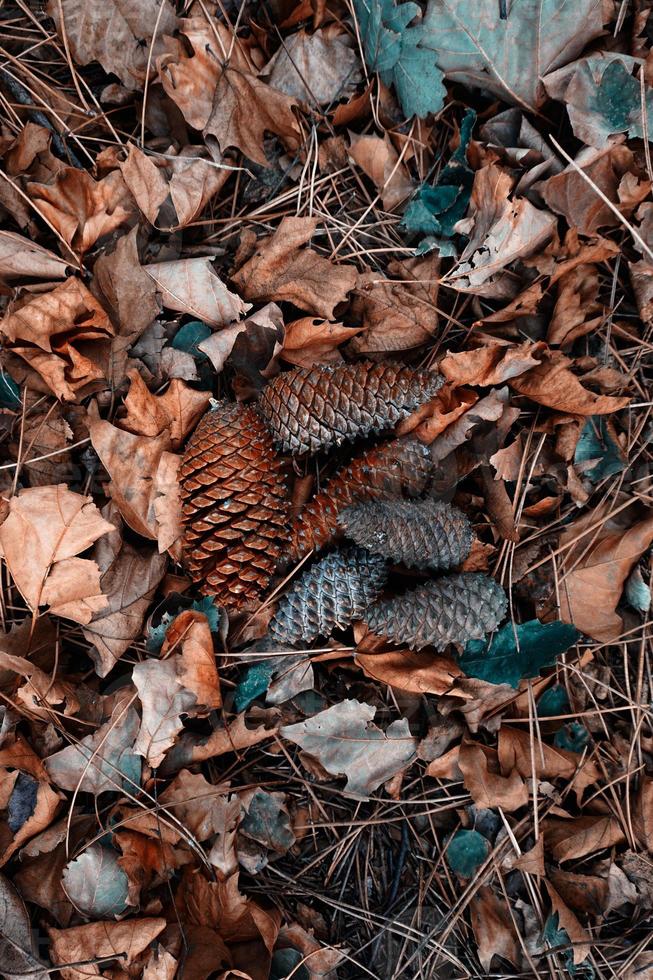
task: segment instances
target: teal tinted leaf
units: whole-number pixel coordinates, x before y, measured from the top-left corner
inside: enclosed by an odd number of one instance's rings
[[[121,915],[126,910],[129,886],[129,879],[118,862],[118,853],[113,849],[94,843],[88,847],[77,857],[68,863],[63,873],[62,883],[68,896],[76,908],[89,918],[97,919],[110,918]]]
[[[206,324],[199,320],[195,320],[185,324],[178,330],[170,345],[174,348],[189,353],[198,361],[208,360],[207,355],[199,349],[198,345],[210,336],[212,332]]]
[[[184,609],[189,608],[204,614],[207,618],[210,630],[214,633],[219,632],[222,615],[222,609],[216,605],[213,599],[207,596],[199,600],[194,600],[190,606],[180,601],[176,609],[165,611],[162,615],[158,625],[149,627],[146,643],[147,650],[151,652],[158,652],[163,645],[169,626],[180,612]]]
[[[593,483],[597,483],[610,476],[622,471],[627,466],[627,459],[616,438],[613,425],[603,416],[592,416],[585,422],[576,447],[574,459],[575,464],[580,467],[585,464],[595,460],[595,465],[588,469],[582,468],[583,475]]]
[[[575,627],[558,621],[544,624],[537,620],[533,620],[517,626],[507,622],[489,641],[470,641],[459,659],[460,666],[468,676],[485,680],[495,684],[509,684],[515,689],[522,678],[537,677],[542,668],[553,665],[557,656],[563,653],[577,640],[579,633]]]
[[[266,693],[277,666],[276,658],[271,658],[250,665],[243,678],[236,687],[234,698],[234,707],[237,712],[243,711],[257,698]]]
[[[588,743],[590,738],[590,734],[584,726],[577,722],[572,722],[565,725],[554,735],[554,742],[555,746],[562,749],[578,753],[582,752]]]
[[[537,703],[537,713],[539,717],[550,717],[568,713],[571,707],[566,690],[562,685],[556,685],[546,690]]]
[[[223,611],[209,595],[199,600],[195,600],[192,604],[190,608],[203,614],[206,616],[211,632],[215,633],[219,632],[220,624],[222,619]]]
[[[436,63],[448,79],[467,86],[484,89],[508,103],[532,109],[538,108],[546,97],[540,77],[573,61],[591,40],[603,32],[600,0],[510,0],[507,18],[501,19],[499,0],[429,0],[423,23],[420,45],[433,51]]]
[[[590,963],[574,964],[572,945],[567,931],[559,926],[559,912],[553,912],[546,920],[543,932],[543,939],[548,946],[553,949],[559,949],[569,975],[580,980],[594,980],[595,972]]]
[[[640,569],[637,565],[631,573],[626,583],[625,590],[625,596],[630,606],[637,611],[644,614],[647,613],[651,606],[651,587],[644,582]]]
[[[11,376],[4,371],[0,369],[0,405],[4,407],[12,409],[20,407],[21,403],[20,391],[16,383]]]
[[[394,84],[402,109],[407,117],[415,115],[423,118],[430,112],[437,113],[443,108],[446,91],[443,84],[443,75],[436,63],[434,53],[420,46],[423,30],[422,25],[419,21],[412,27],[407,26],[421,14],[420,6],[411,2],[395,5],[393,0],[354,0],[354,6],[363,44],[365,59],[370,70],[379,72],[384,83],[388,85]]]
[[[487,839],[475,830],[458,830],[450,837],[446,851],[447,863],[453,872],[465,878],[471,878],[478,870],[487,858],[490,852],[490,845]]]
[[[272,958],[269,980],[285,980],[292,977],[292,980],[310,980],[310,973],[304,964],[303,966],[304,954],[293,948],[284,948],[286,949],[276,950]]]

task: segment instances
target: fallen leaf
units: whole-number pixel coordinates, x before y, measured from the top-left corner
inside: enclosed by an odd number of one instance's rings
[[[49,184],[32,182],[27,184],[27,192],[37,211],[58,231],[65,242],[79,255],[86,253],[98,240],[129,220],[135,211],[133,200],[119,171],[114,171],[99,181],[95,181],[86,171],[73,167],[63,167]]]
[[[458,290],[502,298],[505,294],[499,274],[513,261],[530,256],[548,242],[553,235],[558,220],[549,212],[536,209],[526,198],[509,198],[512,185],[512,178],[493,163],[476,172],[470,200],[470,217],[464,220],[465,229],[469,232],[469,241],[456,265],[443,279],[443,283]]]
[[[240,826],[240,833],[281,855],[285,854],[295,842],[295,837],[290,824],[290,817],[286,803],[285,793],[270,793],[264,790],[258,789],[253,794],[245,806],[247,811]]]
[[[71,453],[66,451],[73,440],[73,433],[62,412],[60,405],[55,404],[43,413],[38,412],[26,416],[22,434],[23,443],[21,457],[22,473],[27,474],[30,486],[48,486],[61,483],[71,483],[76,477],[76,468],[71,459]],[[11,447],[13,457],[18,461],[19,443],[14,443]],[[32,463],[30,459],[39,460]]]
[[[21,306],[8,311],[0,324],[0,331],[12,342],[23,340],[48,352],[59,350],[63,345],[65,335],[73,334],[65,339],[91,340],[109,338],[114,332],[106,313],[80,279],[69,277],[66,281],[47,292],[36,295]]]
[[[438,328],[437,300],[438,294],[438,281],[434,280],[427,289],[383,278],[372,272],[360,276],[352,299],[351,310],[352,316],[362,321],[364,332],[357,337],[351,347],[358,353],[403,351],[428,343]]]
[[[36,717],[46,722],[51,721],[53,711],[57,711],[64,716],[75,715],[81,706],[75,695],[73,686],[62,680],[57,680],[29,660],[0,651],[0,668],[27,679],[27,683],[17,688],[15,698],[20,706],[25,706],[28,717]]]
[[[337,23],[309,34],[304,29],[287,37],[264,69],[263,74],[275,89],[293,98],[314,106],[326,105],[347,97],[353,92],[361,78],[360,63],[347,34],[343,32]]]
[[[600,5],[592,0],[581,0],[572,7],[559,5],[556,0],[541,0],[535,5],[518,1],[508,7],[505,16],[498,4],[491,0],[430,0],[424,20],[421,45],[434,50],[437,63],[448,79],[471,87],[484,89],[507,103],[533,110],[539,108],[546,96],[541,77],[574,59],[590,41],[602,34],[603,26]]]
[[[167,0],[145,0],[136,7],[126,7],[118,0],[49,0],[47,7],[49,16],[53,18],[59,35],[69,47],[77,64],[87,65],[98,60],[106,72],[116,74],[128,89],[141,90],[147,74],[148,59],[162,49],[162,35],[174,33],[176,18],[173,7]],[[157,35],[153,36],[156,24],[158,28]]]
[[[0,230],[0,276],[8,280],[24,278],[53,279],[66,277],[69,263],[41,245],[13,232],[5,230]]]
[[[268,161],[263,150],[263,139],[266,131],[296,142],[301,134],[293,110],[297,101],[258,79],[252,63],[238,43],[234,45],[230,29],[217,19],[210,22],[199,16],[180,21],[180,28],[194,52],[189,58],[178,44],[174,52],[164,55],[156,61],[164,91],[179,107],[189,125],[217,139],[223,153],[234,145],[253,161],[265,167]],[[226,51],[232,52],[230,59],[225,61]]]
[[[269,303],[235,325],[215,331],[197,345],[200,352],[208,357],[216,372],[221,373],[228,359],[235,371],[241,370],[258,387],[266,376],[284,338],[283,313],[276,303]]]
[[[602,526],[594,532],[578,538],[578,543],[566,552],[564,574],[561,578],[559,597],[561,620],[572,623],[581,631],[603,643],[615,641],[623,631],[622,618],[616,611],[626,579],[637,561],[653,541],[653,517],[648,517],[624,531]],[[573,543],[582,529],[576,522],[560,536],[561,546]],[[592,513],[588,516],[596,522],[596,514]]]
[[[75,557],[107,532],[114,530],[113,526],[102,518],[92,499],[72,492],[64,485],[26,489],[10,500],[8,517],[0,526],[0,547],[15,583],[33,613],[38,614],[39,606],[49,606],[50,613],[84,624],[89,622],[94,613],[106,606],[108,599],[101,593],[99,568],[94,561]]]
[[[195,257],[144,265],[143,269],[152,279],[161,295],[161,302],[165,308],[188,314],[212,326],[225,326],[240,318],[250,307],[235,294],[230,292],[214,271],[211,256]]]
[[[288,363],[302,367],[311,367],[317,364],[341,362],[342,358],[337,348],[341,344],[353,338],[362,331],[364,327],[347,327],[340,323],[331,322],[312,317],[304,317],[289,323],[285,326],[285,335],[280,356]]]
[[[491,386],[501,384],[539,365],[538,354],[546,348],[544,344],[527,341],[519,345],[504,346],[500,344],[488,345],[457,353],[449,353],[439,362],[438,369],[445,379],[456,386],[470,385],[475,386]]]
[[[89,652],[96,665],[96,670],[100,676],[106,676],[140,633],[145,616],[155,592],[167,569],[167,559],[153,550],[142,547],[138,549],[123,539],[120,531],[116,529],[102,537],[95,545],[94,556],[100,571],[100,587],[108,602],[83,629],[84,636],[93,646]],[[104,515],[117,529],[121,523],[114,504],[104,508]]]
[[[445,384],[433,399],[418,409],[396,427],[396,435],[401,436],[411,433],[423,443],[429,446],[447,429],[468,412],[470,408],[478,402],[478,395],[470,389],[458,388]],[[467,437],[467,428],[456,435],[463,443]],[[468,420],[470,429],[474,424],[471,416]]]
[[[284,301],[293,303],[301,309],[327,319],[332,319],[334,309],[356,285],[357,273],[353,265],[344,264],[336,265],[312,249],[304,247],[313,235],[319,222],[314,218],[284,217],[274,234],[258,242],[255,254],[231,277],[243,298],[253,302]]]
[[[127,911],[128,899],[128,879],[118,862],[118,853],[113,849],[97,843],[87,847],[76,857],[67,864],[62,876],[62,884],[73,905],[85,918],[98,919],[105,917],[118,917]]]
[[[122,921],[101,921],[60,930],[55,928],[47,928],[50,939],[50,953],[53,963],[58,966],[62,980],[85,980],[90,976],[101,976],[100,966],[95,962],[98,958],[104,960],[103,968],[108,960],[116,960],[118,964],[129,965],[166,928],[166,920],[162,918],[141,918]],[[83,960],[86,964],[81,968],[67,967],[59,965]]]
[[[462,878],[468,879],[474,877],[479,869],[485,862],[490,854],[491,848],[489,841],[476,830],[466,830],[462,829],[452,834],[447,843],[446,858],[451,870]]]
[[[525,779],[566,779],[573,788],[579,801],[585,788],[596,784],[601,777],[601,772],[595,763],[588,759],[582,761],[578,754],[550,745],[539,739],[533,742],[529,732],[503,725],[499,731],[498,744],[498,755],[501,771],[506,776],[516,772]]]
[[[373,135],[350,133],[349,154],[357,165],[373,182],[381,196],[384,211],[392,211],[413,192],[413,183],[405,163],[400,161],[399,156],[387,133],[383,138]]]
[[[512,812],[527,804],[529,799],[528,788],[517,771],[511,772],[505,777],[498,771],[489,768],[492,761],[483,746],[463,740],[458,757],[458,765],[463,775],[463,781],[477,807],[482,808],[500,807],[507,812]]]
[[[273,737],[277,730],[276,725],[261,724],[248,729],[244,712],[239,714],[227,725],[217,728],[208,736],[198,736],[186,732],[168,754],[160,772],[168,775],[184,767],[231,752],[238,752]]]
[[[499,956],[518,966],[521,960],[521,951],[510,914],[503,897],[499,898],[488,885],[479,888],[472,897],[470,904],[471,923],[476,941],[478,959],[485,970],[489,972],[494,955]]]
[[[303,964],[309,972],[309,980],[337,980],[337,967],[345,958],[345,952],[329,946],[322,946],[314,936],[297,923],[292,923],[281,927],[277,941],[276,949],[285,949],[288,945],[302,953]]]
[[[407,721],[403,719],[392,723],[385,732],[371,723],[377,710],[371,706],[354,700],[345,700],[297,724],[283,726],[280,730],[281,736],[294,742],[317,759],[326,770],[334,775],[347,775],[345,793],[365,799],[379,786],[398,772],[406,768],[415,756],[417,741],[410,734]]]
[[[156,287],[150,276],[145,272],[140,264],[137,245],[138,227],[119,238],[113,251],[100,253],[93,268],[93,288],[111,318],[116,331],[114,343],[114,359],[119,348],[123,350],[129,347],[155,319],[161,310],[156,298]]]
[[[581,415],[600,415],[615,412],[627,406],[631,400],[627,397],[614,397],[603,395],[597,395],[585,388],[570,368],[571,360],[558,351],[543,351],[542,356],[542,363],[519,377],[510,379],[510,385],[514,390],[539,404],[567,413]]]
[[[170,434],[171,448],[179,448],[207,409],[210,401],[210,392],[198,391],[188,387],[184,382],[177,379],[172,380],[165,393],[156,396],[151,393],[137,371],[132,369],[127,374],[131,382],[130,389],[124,402],[128,415],[120,420],[120,427],[137,435],[156,437],[166,431]]]
[[[162,452],[154,477],[154,490],[153,507],[159,551],[160,553],[167,551],[175,561],[182,561],[182,510],[178,472],[181,457],[168,452]]]
[[[0,874],[0,973],[11,980],[27,980],[27,976],[35,980],[45,980],[48,975],[47,968],[39,959],[35,943],[35,936],[26,907],[19,893],[8,879]]]
[[[0,770],[0,807],[3,812],[0,822],[0,830],[3,846],[0,856],[0,867],[5,865],[10,859],[28,840],[41,832],[51,824],[62,802],[62,796],[54,791],[48,781],[37,777],[31,772],[15,768],[16,763],[23,765],[22,760],[9,760],[12,771],[4,766]]]
[[[454,678],[461,672],[454,662],[444,657],[418,654],[408,650],[394,651],[383,652],[356,652],[356,662],[363,670],[365,675],[400,690],[423,694],[433,694],[440,695],[449,691],[452,686]]]
[[[591,953],[590,937],[571,910],[569,910],[550,882],[545,879],[544,883],[552,906],[552,915],[547,921],[544,932],[545,938],[552,919],[555,920],[555,945],[567,946],[571,942],[572,948],[563,954],[567,966],[582,963]]]
[[[585,815],[569,820],[548,817],[543,824],[545,847],[559,863],[569,860],[577,860],[585,856],[610,847],[623,841],[625,837],[617,821],[613,817]]]
[[[459,665],[466,674],[496,684],[509,684],[516,689],[522,678],[537,677],[543,667],[554,665],[557,656],[565,652],[578,638],[578,631],[574,627],[561,622],[542,623],[538,620],[532,620],[522,624],[508,623],[495,633],[489,641],[470,641],[459,659]]]

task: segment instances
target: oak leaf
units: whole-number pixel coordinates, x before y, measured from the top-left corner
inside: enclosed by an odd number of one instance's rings
[[[523,779],[532,779],[535,774],[535,779],[567,779],[579,802],[585,788],[596,784],[601,777],[601,771],[593,761],[587,759],[582,761],[579,755],[540,741],[533,743],[529,732],[503,725],[499,732],[498,745],[498,755],[501,772],[506,776],[516,771]]]
[[[84,624],[89,622],[95,612],[107,605],[107,599],[101,592],[99,568],[94,561],[77,557],[103,535],[114,529],[101,515],[91,498],[74,493],[64,485],[27,489],[10,499],[8,518],[0,525],[0,543],[7,565],[17,587],[33,613],[37,614],[40,606],[50,606],[50,613]]]
[[[285,217],[272,235],[258,242],[255,254],[231,277],[242,296],[253,302],[282,301],[290,302],[302,309],[321,317],[332,319],[334,307],[345,300],[357,282],[357,273],[354,265],[336,265],[312,249],[304,246],[311,238],[319,223],[317,219],[298,217]]]

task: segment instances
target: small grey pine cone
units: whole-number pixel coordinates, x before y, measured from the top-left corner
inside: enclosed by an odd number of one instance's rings
[[[344,628],[353,622],[362,619],[383,588],[387,575],[386,563],[381,557],[372,555],[360,548],[352,547],[330,553],[306,570],[281,600],[269,628],[269,637],[273,642],[290,645],[308,644],[320,636],[327,638],[336,628]]]
[[[481,639],[499,625],[507,610],[507,598],[505,592],[495,580],[482,573],[459,573],[430,581],[401,596],[377,602],[368,610],[365,621],[371,632],[399,644],[404,644],[416,650],[429,646],[441,651],[450,643],[466,644],[470,639]]]
[[[434,500],[427,499],[420,501],[380,501],[357,504],[349,507],[340,515],[339,522],[349,538],[370,551],[397,562],[423,569],[427,568],[447,571],[460,565],[470,553],[473,537],[471,525],[466,515],[452,505]]]
[[[434,396],[443,384],[443,378],[435,373],[392,364],[363,361],[357,363],[336,365],[319,365],[312,368],[296,368],[278,375],[261,392],[259,408],[278,446],[284,451],[295,455],[307,452],[315,453],[334,445],[388,429]]]

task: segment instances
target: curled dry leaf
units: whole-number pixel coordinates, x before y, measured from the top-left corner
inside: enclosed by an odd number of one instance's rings
[[[101,591],[99,568],[94,561],[77,557],[103,535],[115,529],[101,515],[91,498],[74,493],[64,485],[26,489],[10,500],[8,516],[0,527],[0,546],[15,583],[32,612],[37,614],[40,606],[49,606],[50,613],[84,624],[90,621],[94,613],[106,606],[107,600]]]
[[[133,369],[126,373],[132,384],[124,402],[128,415],[120,420],[120,426],[126,430],[140,436],[156,437],[165,432],[169,433],[171,448],[179,449],[208,407],[210,400],[210,393],[193,389],[179,379],[173,379],[164,393],[160,395],[153,395],[147,387],[138,372]]]
[[[349,153],[353,160],[372,181],[380,194],[384,210],[392,211],[413,192],[413,184],[405,163],[401,162],[387,132],[383,138],[373,135],[361,135],[350,132],[350,142]]]
[[[157,301],[155,284],[140,264],[137,245],[138,228],[133,228],[129,233],[120,237],[114,249],[98,256],[93,269],[94,277],[92,287],[110,316],[116,332],[114,344],[114,359],[119,351],[128,348],[156,318],[161,309]]]
[[[383,641],[369,633],[365,635],[365,627],[357,623],[354,628],[354,633],[357,640],[362,633],[355,657],[357,663],[366,675],[399,690],[422,694],[429,693],[439,695],[445,694],[452,688],[455,677],[460,676],[462,672],[452,659],[441,656],[419,654],[409,650],[389,650]]]
[[[496,752],[481,745],[464,740],[458,754],[458,765],[463,775],[464,783],[477,807],[482,808],[500,807],[510,813],[527,804],[529,797],[528,788],[518,772],[514,771],[506,776],[501,775],[496,758]]]
[[[631,400],[627,397],[615,397],[595,394],[584,387],[571,369],[571,360],[558,351],[547,351],[542,354],[541,364],[516,378],[511,378],[509,383],[514,390],[536,402],[559,411],[579,415],[598,415],[609,414],[627,406]]]
[[[415,756],[417,741],[410,734],[407,720],[395,721],[384,732],[371,722],[377,710],[370,705],[353,700],[344,700],[298,724],[283,726],[279,733],[316,758],[325,769],[332,775],[347,775],[346,793],[355,797],[366,798],[383,783],[405,768]]]
[[[113,960],[116,964],[128,966],[166,928],[165,918],[140,918],[117,922],[111,920],[95,922],[60,930],[53,928],[48,929],[50,940],[50,953],[53,963],[58,966],[62,980],[88,980],[88,976],[101,976],[107,966],[107,962]],[[86,964],[78,968],[67,967],[62,964],[80,962]]]
[[[143,267],[156,285],[164,307],[169,309],[188,314],[212,326],[225,326],[239,319],[250,307],[235,294],[230,292],[214,271],[211,256],[197,257],[150,264]]]
[[[69,263],[46,248],[18,234],[2,229],[0,233],[0,277],[9,280],[24,278],[52,279],[65,278]]]
[[[300,367],[310,367],[320,363],[340,363],[342,358],[337,348],[341,344],[353,338],[365,328],[347,327],[342,324],[312,317],[304,317],[286,324],[282,351],[280,356],[287,362]]]
[[[425,344],[433,337],[438,327],[437,301],[438,295],[438,280],[434,277],[430,280],[405,283],[383,278],[372,272],[359,276],[351,307],[351,314],[362,321],[364,332],[353,341],[352,349],[359,353],[407,350]],[[424,262],[412,272],[416,280],[433,275],[434,270],[432,264]]]
[[[186,732],[168,754],[161,771],[168,775],[184,767],[231,752],[238,752],[273,737],[277,731],[277,723],[266,724],[265,721],[251,728],[247,726],[245,711],[235,717],[231,722],[223,727],[217,728],[207,738]]]
[[[527,341],[519,345],[511,345],[493,344],[458,353],[449,353],[440,361],[439,370],[452,385],[490,386],[502,384],[514,377],[519,376],[539,364],[538,354],[546,348],[544,344]]]
[[[313,218],[285,217],[274,234],[258,242],[256,253],[233,275],[232,280],[242,296],[251,302],[283,301],[290,302],[302,309],[321,317],[332,319],[334,307],[345,300],[357,282],[357,272],[353,265],[335,264],[306,245],[317,228],[318,220]]]
[[[521,960],[521,951],[509,911],[504,901],[488,886],[481,886],[472,897],[470,907],[472,927],[478,948],[478,958],[485,970],[489,972],[494,955],[499,956],[518,966]]]

